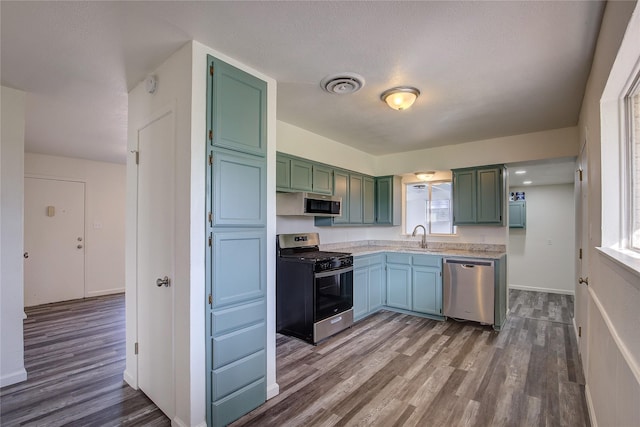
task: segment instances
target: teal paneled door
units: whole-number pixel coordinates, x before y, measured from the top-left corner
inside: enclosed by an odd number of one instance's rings
[[[222,61],[209,56],[209,77],[212,77],[212,96],[210,100],[212,127],[213,134],[212,138],[214,146],[234,149],[260,156],[266,156],[266,83]]]
[[[261,405],[266,399],[266,115],[266,83],[230,65],[209,56],[208,65],[206,145],[207,149],[206,238],[206,275],[204,292],[206,316],[207,422],[209,426],[224,426]]]

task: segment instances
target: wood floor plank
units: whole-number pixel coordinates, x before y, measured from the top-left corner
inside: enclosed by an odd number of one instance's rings
[[[25,365],[28,380],[0,389],[0,425],[5,426],[142,426],[169,426],[171,421],[140,391],[134,390],[123,381],[123,373],[125,365],[125,339],[124,294],[118,294],[25,308],[27,318],[24,322]]]
[[[382,311],[356,324],[348,330],[316,346],[309,345],[293,338],[277,336],[278,352],[277,377],[282,394],[231,425],[235,426],[310,426],[466,426],[556,426],[579,427],[589,425],[580,360],[571,322],[572,302],[571,297],[512,290],[509,297],[512,309],[507,321],[500,332],[473,322],[435,321],[393,312]],[[301,386],[294,379],[295,375],[314,378]]]

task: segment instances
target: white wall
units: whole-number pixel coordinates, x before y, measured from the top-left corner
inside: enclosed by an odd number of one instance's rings
[[[26,380],[27,376],[24,366],[23,320],[23,220],[24,166],[25,96],[24,92],[4,87],[0,87],[0,122],[1,134],[0,157],[0,191],[1,195],[0,226],[0,387]]]
[[[191,391],[192,366],[190,359],[190,302],[191,292],[190,252],[191,232],[190,226],[191,120],[191,79],[192,45],[187,43],[154,71],[158,81],[158,87],[154,94],[147,93],[144,83],[140,83],[130,91],[128,107],[128,152],[138,150],[138,130],[147,125],[161,112],[171,110],[175,118],[175,224],[174,273],[173,282],[185,286],[173,286],[174,298],[173,331],[175,378],[175,412],[174,421],[188,425],[204,421],[204,389],[199,397],[201,410],[196,421],[191,418],[191,400],[195,399]],[[133,387],[137,387],[138,366],[133,344],[138,341],[137,334],[136,262],[137,212],[137,168],[134,155],[130,154],[127,159],[126,246],[126,329],[127,340],[125,380]],[[204,272],[199,284],[204,287]],[[204,347],[204,331],[200,343]],[[198,310],[205,312],[201,303]],[[204,230],[200,230],[200,235],[204,236]],[[195,328],[204,327],[194,324]]]
[[[526,229],[509,228],[508,261],[508,269],[509,287],[527,290],[568,294],[574,294],[575,266],[575,229],[574,188],[573,184],[513,187],[509,190],[526,192]]]
[[[635,2],[608,2],[606,7],[595,53],[593,65],[586,89],[579,120],[580,141],[586,141],[588,146],[588,205],[587,241],[584,245],[587,252],[589,284],[587,298],[588,325],[586,338],[588,342],[585,353],[581,354],[586,377],[586,396],[593,426],[640,426],[640,337],[638,332],[640,328],[640,280],[637,274],[613,261],[595,248],[602,244],[603,210],[602,193],[601,153],[609,148],[601,143],[600,99],[632,12],[636,17],[636,33],[630,35],[629,43],[637,48],[639,11]],[[616,175],[621,171],[613,169],[603,172]],[[638,57],[627,57],[634,64]]]
[[[174,283],[183,283],[183,287],[174,287],[174,340],[176,413],[173,422],[179,425],[194,426],[206,423],[205,322],[204,300],[205,296],[205,176],[206,142],[204,138],[206,125],[206,55],[210,54],[267,82],[267,158],[268,166],[267,187],[268,239],[267,258],[267,397],[272,397],[278,393],[275,372],[275,181],[276,83],[273,79],[197,42],[190,42],[181,48],[153,72],[158,78],[158,88],[155,94],[148,94],[142,82],[129,93],[128,151],[137,149],[137,130],[159,111],[169,108],[175,112],[176,144],[176,201],[175,234],[176,238]],[[137,363],[132,344],[137,341],[136,306],[136,201],[136,166],[131,155],[127,162],[127,236],[126,240],[127,350],[125,380],[137,388]]]
[[[421,170],[445,170],[473,166],[509,163],[567,157],[574,157],[579,153],[578,132],[576,126],[558,129],[471,142],[376,157],[376,175],[402,174]]]
[[[109,163],[31,153],[26,153],[24,174],[28,176],[81,181],[85,184],[85,297],[89,297],[114,293],[125,292],[125,188],[126,169],[124,164]]]

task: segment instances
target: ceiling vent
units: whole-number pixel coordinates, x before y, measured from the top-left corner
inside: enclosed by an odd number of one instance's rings
[[[354,73],[345,72],[325,77],[320,83],[320,86],[326,91],[333,94],[337,94],[341,95],[354,93],[361,89],[364,86],[365,82],[363,77]]]

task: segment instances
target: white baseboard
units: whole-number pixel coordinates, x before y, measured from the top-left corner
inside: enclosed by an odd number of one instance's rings
[[[585,386],[585,395],[587,406],[589,416],[590,420],[590,424],[592,427],[596,427],[598,426],[597,421],[595,417],[595,413],[591,396],[589,386],[587,383]]]
[[[0,377],[0,387],[3,387],[22,382],[27,380],[27,372],[23,367],[22,369]]]
[[[171,422],[172,427],[189,427],[189,425],[179,418],[175,416]],[[206,420],[205,420],[191,426],[192,427],[207,427],[207,425]]]
[[[279,394],[279,387],[278,383],[273,383],[267,387],[267,400],[271,399]]]
[[[94,297],[106,295],[116,294],[125,292],[125,288],[123,287],[121,288],[115,288],[103,290],[95,291],[90,291],[86,293],[86,297]]]
[[[135,390],[138,390],[137,381],[137,379],[126,370],[125,369],[123,376],[124,381],[131,387]]]
[[[509,289],[514,289],[528,291],[551,293],[567,295],[575,295],[574,291],[555,289],[545,288],[539,287],[535,287],[516,285],[511,285],[507,285]]]

